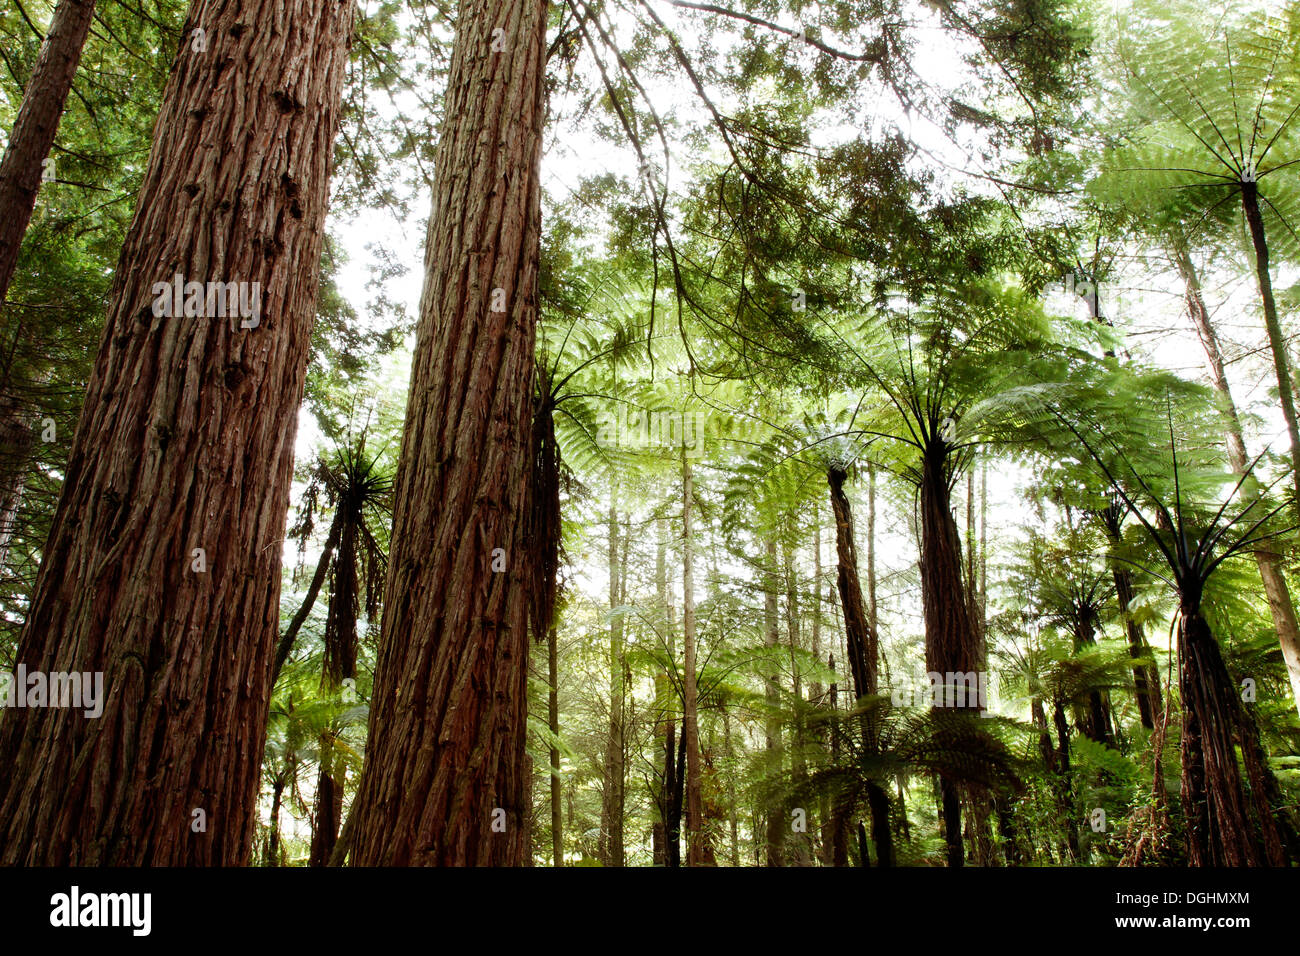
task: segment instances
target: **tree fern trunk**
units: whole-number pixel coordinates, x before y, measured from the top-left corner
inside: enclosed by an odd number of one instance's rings
[[[854,691],[858,698],[877,693],[877,648],[861,592],[851,506],[842,486],[847,476],[843,471],[833,468],[827,471],[833,511],[836,525],[837,563],[837,579],[844,620],[850,668],[854,683]]]
[[[972,604],[967,593],[962,568],[962,549],[957,526],[951,508],[946,443],[936,433],[924,449],[921,465],[920,508],[921,512],[921,549],[920,572],[926,636],[926,664],[929,671],[941,674],[974,672],[980,669],[978,636],[971,615]],[[940,781],[949,866],[962,866],[964,862],[958,783],[942,774]]]

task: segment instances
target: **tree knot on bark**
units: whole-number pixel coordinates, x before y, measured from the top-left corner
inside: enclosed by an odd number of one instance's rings
[[[224,383],[226,388],[234,390],[247,374],[247,370],[239,363],[230,363],[226,365],[224,373]]]
[[[277,107],[281,113],[301,112],[304,108],[304,104],[295,97],[292,92],[285,90],[280,90],[271,95]]]

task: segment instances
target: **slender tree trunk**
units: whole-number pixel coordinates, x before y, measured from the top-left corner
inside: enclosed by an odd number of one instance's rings
[[[1269,269],[1269,251],[1258,201],[1258,185],[1254,182],[1243,182],[1240,187],[1242,204],[1252,240],[1255,261],[1257,282],[1264,313],[1266,329],[1273,358],[1280,402],[1291,445],[1292,475],[1295,498],[1293,502],[1298,521],[1300,518],[1300,426],[1298,426],[1289,355],[1277,312]]]
[[[287,783],[288,772],[286,772],[276,777],[273,784],[269,831],[267,837],[264,850],[264,867],[279,867],[281,860],[281,838],[280,821],[283,792]]]
[[[327,536],[323,549],[303,602],[277,643],[272,674],[272,687],[278,679],[279,675],[291,652],[297,636],[310,613],[322,589],[340,535],[341,525],[340,515],[336,513]]]
[[[793,749],[791,766],[793,779],[800,789],[804,789],[808,778],[802,713],[799,709],[803,702],[801,679],[797,655],[800,643],[800,616],[798,596],[798,571],[793,548],[787,546],[782,548],[786,590],[786,611],[792,682],[792,698],[796,705],[792,729]],[[812,866],[812,834],[815,830],[815,815],[810,807],[805,809],[809,818],[804,822],[807,828],[802,834],[795,834],[792,842],[797,866]]]
[[[820,662],[822,654],[821,639],[821,598],[820,591],[822,575],[821,534],[820,509],[814,502],[813,511],[814,539],[814,570],[812,592],[813,600],[811,630],[811,648],[814,659]],[[824,690],[820,681],[811,681],[809,687],[810,700],[820,705]]]
[[[622,867],[624,862],[623,834],[624,790],[624,751],[623,624],[621,616],[615,613],[610,622],[609,643],[609,667],[610,681],[609,720],[606,738],[602,800],[601,857],[604,867]],[[612,612],[624,601],[620,592],[619,545],[617,505],[617,484],[611,495],[608,538],[609,558],[609,597]]]
[[[1227,425],[1226,444],[1230,464],[1238,476],[1245,475],[1249,464],[1242,428],[1232,395],[1217,335],[1204,301],[1197,273],[1186,249],[1175,245],[1173,255],[1185,284],[1185,296],[1188,309],[1206,353],[1213,386],[1220,395]],[[1261,548],[1254,553],[1292,689],[1294,706],[1300,713],[1300,627],[1282,566],[1281,556],[1271,549]],[[1242,492],[1248,501],[1255,500],[1259,492],[1252,477],[1243,484]]]
[[[24,421],[23,408],[19,402],[6,398],[0,392],[0,576],[7,563],[9,547],[18,525],[18,516],[24,492],[35,434],[31,426]]]
[[[812,591],[813,605],[812,633],[811,637],[814,659],[820,662],[822,658],[821,631],[822,603],[821,589],[822,575],[822,543],[820,509],[815,502],[813,508],[814,538],[814,571]],[[824,791],[818,798],[817,831],[818,843],[817,854],[823,865],[830,865],[830,840],[829,836],[830,802]],[[810,698],[817,707],[824,706],[824,688],[820,681],[810,683]],[[819,730],[816,735],[820,743],[825,744],[824,732]]]
[[[738,823],[738,810],[735,781],[735,774],[731,772],[728,776],[727,789],[729,805],[730,845],[730,862],[733,867],[740,867]],[[730,716],[729,711],[723,709],[724,733],[724,749],[729,762],[734,759],[732,744]]]
[[[1141,625],[1135,618],[1132,609],[1135,598],[1131,572],[1121,564],[1116,555],[1122,544],[1122,529],[1121,522],[1124,512],[1119,501],[1098,512],[1101,523],[1111,547],[1111,553],[1107,559],[1116,589],[1117,602],[1125,627],[1130,656],[1136,660],[1147,656],[1150,650]],[[1158,669],[1155,665],[1135,664],[1133,668],[1135,697],[1142,726],[1149,730],[1155,727],[1163,712],[1162,694]]]
[[[702,831],[702,800],[698,730],[698,707],[696,682],[695,609],[693,574],[693,546],[691,520],[693,489],[690,460],[684,447],[682,453],[683,500],[683,606],[684,672],[683,738],[686,751],[686,773],[687,863],[691,866],[703,865],[705,854],[705,836]]]
[[[330,727],[319,736],[320,759],[312,823],[312,840],[309,859],[309,866],[327,866],[338,838],[339,828],[341,824],[344,793],[342,775],[336,770],[334,749],[335,733]]]
[[[564,866],[563,841],[562,786],[560,775],[560,753],[557,745],[552,741],[549,751],[552,846],[553,867]],[[548,725],[553,741],[558,740],[560,731],[558,689],[558,629],[553,623],[548,632]]]
[[[767,713],[765,719],[765,747],[768,753],[769,773],[777,775],[783,772],[783,753],[780,720],[778,714],[779,700],[778,675],[776,671],[775,654],[779,639],[778,633],[777,554],[775,540],[768,540],[764,573],[764,645],[770,656],[767,672],[764,676],[764,690]],[[783,849],[786,824],[783,815],[784,804],[768,807],[765,829],[765,866],[778,867],[785,865]]]
[[[875,465],[870,463],[867,467],[868,475],[867,550],[867,616],[869,643],[869,662],[873,673],[877,671],[875,664],[879,657],[879,627],[876,564],[877,475]],[[849,540],[853,541],[852,529],[850,517]]]
[[[92,21],[95,7],[95,0],[61,0],[55,8],[49,31],[43,43],[34,69],[25,88],[23,98],[0,165],[0,306],[3,304],[17,261],[22,239],[29,224],[45,169],[44,163],[53,147],[63,110]]]
[[[872,821],[872,838],[876,846],[877,865],[881,867],[893,866],[893,841],[890,823],[890,802],[888,794],[880,785],[873,781],[867,784],[867,795]]]
[[[669,866],[676,868],[682,866],[681,855],[682,821],[685,804],[685,783],[687,771],[687,743],[684,729],[677,742],[675,766],[673,774],[673,790],[669,830]]]
[[[831,799],[832,808],[829,825],[829,834],[824,837],[824,843],[827,847],[826,854],[828,866],[837,867],[847,866],[848,813],[843,795],[837,792]],[[838,764],[840,752],[840,718],[838,714],[838,682],[833,677],[829,690],[832,713],[832,764]],[[835,672],[835,659],[832,653],[827,661],[831,672]]]
[[[365,764],[357,797],[357,830],[351,861],[361,865],[519,865],[527,855],[524,826],[527,783],[524,773],[528,656],[528,585],[534,578],[532,542],[525,540],[532,506],[534,355],[540,227],[540,152],[544,112],[546,0],[504,4],[480,0],[462,0],[459,8],[426,244],[426,272],[396,489],[391,552]]]
[[[0,790],[0,861],[33,865],[224,865],[247,863],[252,844],[278,614],[280,559],[297,420],[313,319],[328,181],[352,16],[352,3],[197,0],[188,23],[208,30],[207,52],[182,47],[168,82],[138,203],[112,287],[104,335],[75,436],[18,657],[32,671],[103,672],[103,715],[91,722],[75,711],[41,708],[10,713],[0,725],[0,762],[8,771]],[[245,318],[152,314],[175,274],[191,282],[246,282],[250,307]]]
[[[1066,821],[1068,851],[1072,859],[1078,860],[1080,856],[1080,840],[1074,804],[1073,782],[1071,776],[1071,765],[1069,731],[1063,702],[1058,698],[1054,703],[1053,721],[1059,743],[1053,758],[1057,774],[1057,794],[1062,816]]]
[[[978,579],[979,611],[979,623],[986,642],[987,626],[987,520],[988,497],[987,492],[988,455],[981,455],[980,507],[979,544],[979,575]],[[987,654],[983,657],[987,663]]]
[[[334,526],[339,528],[337,553],[334,560],[325,632],[322,668],[322,686],[334,692],[356,676],[357,638],[357,620],[360,602],[360,583],[357,570],[360,529],[364,527],[364,516],[355,498],[344,494],[337,504]],[[311,866],[328,866],[332,857],[342,824],[346,766],[335,751],[339,731],[331,725],[322,733],[319,740],[320,760],[313,818],[313,835],[309,861]]]
[[[838,588],[843,609],[845,630],[848,641],[848,653],[855,694],[860,698],[877,693],[877,647],[864,604],[859,577],[851,507],[842,487],[847,474],[832,467],[827,474],[836,526],[838,577]]]

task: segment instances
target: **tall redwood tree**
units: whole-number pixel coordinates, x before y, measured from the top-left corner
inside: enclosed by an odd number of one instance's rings
[[[544,112],[546,0],[461,0],[448,84],[425,253],[425,278],[397,482],[386,597],[373,692],[366,760],[353,813],[351,862],[361,865],[517,865],[527,854],[525,746],[529,590],[535,562],[529,533],[533,461],[534,346],[540,237],[540,157]]]
[[[195,0],[165,93],[146,173],[110,295],[106,325],[17,658],[30,671],[103,671],[105,701],[99,719],[59,708],[13,710],[0,723],[0,863],[130,865],[243,864],[251,849],[278,614],[281,551],[296,431],[315,302],[331,160],[354,7],[349,0]],[[237,283],[260,284],[258,319],[154,314],[154,285],[179,274],[187,281]],[[201,28],[207,49],[189,40]]]

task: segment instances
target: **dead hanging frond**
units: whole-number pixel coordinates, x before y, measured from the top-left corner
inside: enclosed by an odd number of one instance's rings
[[[544,642],[554,619],[559,593],[559,571],[561,560],[562,517],[560,495],[563,465],[554,427],[555,396],[550,372],[545,364],[539,364],[536,391],[534,398],[530,461],[532,469],[529,494],[527,577],[529,583],[528,616],[534,640]]]

